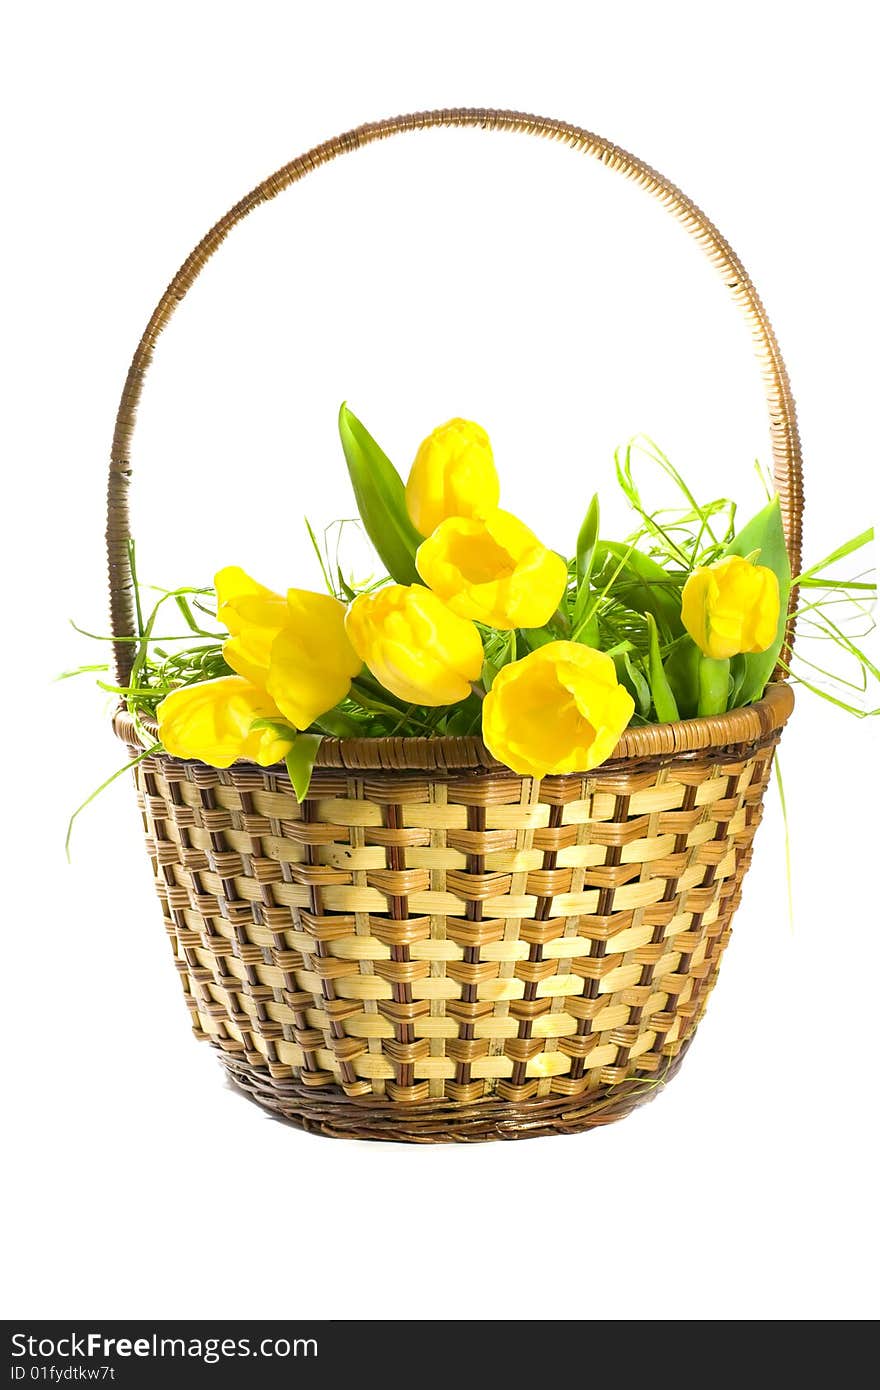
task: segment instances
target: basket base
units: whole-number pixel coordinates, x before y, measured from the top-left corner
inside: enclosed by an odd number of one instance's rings
[[[266,1068],[253,1066],[242,1058],[218,1050],[230,1082],[265,1110],[305,1131],[330,1137],[419,1144],[512,1140],[577,1133],[614,1122],[655,1097],[677,1071],[687,1049],[687,1043],[661,1074],[639,1077],[591,1092],[589,1096],[560,1097],[516,1103],[490,1098],[467,1105],[444,1099],[413,1104],[398,1103],[371,1097],[360,1099],[346,1096],[341,1090],[314,1089],[292,1080],[273,1079]]]

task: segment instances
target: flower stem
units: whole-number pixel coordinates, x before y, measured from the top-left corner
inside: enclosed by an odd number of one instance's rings
[[[720,714],[726,712],[728,699],[730,659],[715,659],[704,656],[700,662],[698,677],[699,685],[698,715],[702,717]]]

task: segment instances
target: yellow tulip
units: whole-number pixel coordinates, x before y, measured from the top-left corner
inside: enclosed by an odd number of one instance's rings
[[[172,692],[158,706],[159,737],[166,751],[176,757],[198,760],[223,769],[239,758],[252,760],[263,766],[270,766],[284,759],[294,743],[293,733],[287,738],[274,729],[251,729],[257,719],[282,719],[281,713],[264,691],[239,676],[225,676],[213,680],[181,688]]]
[[[321,714],[334,707],[348,692],[352,678],[362,666],[344,630],[345,606],[330,595],[290,588],[285,598],[259,584],[238,567],[227,567],[215,576],[219,618],[231,634],[223,646],[224,658],[236,673],[269,692],[279,710],[298,730],[306,729]]]
[[[346,630],[354,647],[379,682],[395,696],[410,703],[438,706],[459,702],[471,694],[470,683],[480,676],[483,660],[482,644],[475,625],[455,615],[435,595],[421,586],[391,585],[372,594],[362,594],[351,603],[346,618]]]
[[[614,664],[610,656],[578,643],[559,641],[544,645],[522,659],[502,668],[483,704],[482,726],[484,742],[494,756],[517,773],[535,777],[590,770],[610,756],[634,712],[634,700],[618,682]]]
[[[480,426],[472,422],[456,418],[437,428],[422,442],[412,466],[406,488],[406,505],[412,523],[421,535],[429,536],[442,521],[451,516],[481,516],[497,507],[500,495],[500,488],[488,435]]]
[[[272,641],[265,687],[286,718],[298,729],[305,730],[321,714],[331,709],[348,693],[352,679],[361,668],[361,661],[345,631],[345,606],[332,596],[292,589],[287,592],[285,625]]]
[[[710,566],[696,569],[685,583],[682,595],[682,623],[705,656],[721,660],[743,653],[760,653],[771,646],[777,634],[780,606],[779,586],[775,572],[739,556],[730,556]]]
[[[484,518],[449,518],[417,550],[416,564],[423,581],[457,614],[502,629],[541,627],[549,620],[560,602],[567,583],[567,566],[560,556],[544,547],[528,527],[509,512],[496,509]]]
[[[230,634],[223,647],[224,658],[235,672],[258,685],[265,687],[272,643],[289,619],[287,600],[282,596],[261,585],[237,566],[229,566],[216,573],[214,582],[217,599],[217,618]]]

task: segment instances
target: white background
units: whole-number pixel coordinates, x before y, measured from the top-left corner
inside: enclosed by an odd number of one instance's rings
[[[554,115],[598,130],[660,168],[705,207],[744,258],[777,328],[799,402],[807,471],[807,556],[816,559],[876,516],[877,299],[873,16],[865,4],[740,3],[735,15],[700,4],[296,4],[159,3],[138,7],[32,3],[7,20],[0,96],[7,147],[3,328],[5,494],[3,992],[7,1316],[844,1319],[876,1314],[877,732],[804,694],[782,747],[793,834],[796,924],[788,927],[780,815],[772,794],[731,944],[707,1018],[681,1075],[659,1101],[608,1130],[564,1140],[428,1149],[323,1141],[274,1122],[226,1088],[211,1050],[190,1041],[127,781],[119,781],[79,822],[71,868],[61,850],[68,811],[121,760],[90,678],[51,686],[55,671],[100,657],[65,621],[106,630],[102,551],[104,471],[118,391],[138,335],[170,274],[211,222],[269,170],[360,120],[438,105],[498,105]],[[345,396],[404,469],[423,433],[455,413],[478,418],[492,433],[507,502],[555,545],[570,547],[583,505],[598,486],[614,531],[612,449],[639,429],[654,435],[707,496],[735,491],[747,512],[760,502],[751,461],[770,457],[749,338],[722,286],[679,227],[639,191],[565,148],[499,134],[448,132],[396,140],[325,168],[237,230],[183,306],[158,353],[136,436],[134,513],[143,575],[161,584],[206,580],[221,563],[241,562],[272,584],[319,584],[300,523],[351,514],[334,417]]]

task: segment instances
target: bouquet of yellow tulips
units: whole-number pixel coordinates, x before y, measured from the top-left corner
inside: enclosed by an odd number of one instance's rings
[[[598,498],[590,501],[570,559],[546,547],[525,523],[500,506],[501,490],[488,434],[477,423],[455,418],[431,432],[416,452],[406,483],[362,423],[344,404],[339,417],[340,437],[361,521],[385,572],[363,584],[347,578],[310,531],[328,592],[271,591],[234,564],[218,571],[212,588],[166,591],[141,627],[132,675],[122,694],[149,747],[223,768],[242,758],[267,766],[285,761],[297,796],[304,799],[322,737],[480,735],[492,756],[517,773],[536,777],[590,770],[610,757],[627,725],[712,716],[759,699],[774,670],[786,666],[785,630],[795,585],[809,596],[796,615],[855,657],[864,683],[878,672],[828,611],[843,600],[862,613],[877,589],[861,577],[834,580],[823,573],[872,539],[868,530],[798,577],[792,577],[776,498],[740,528],[728,498],[701,505],[669,460],[649,443],[641,446],[682,492],[683,506],[651,514],[643,503],[633,475],[634,445],[616,456],[617,479],[640,524],[624,542],[600,538]],[[152,638],[157,614],[170,598],[187,620],[187,636],[169,649]]]

